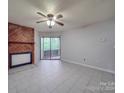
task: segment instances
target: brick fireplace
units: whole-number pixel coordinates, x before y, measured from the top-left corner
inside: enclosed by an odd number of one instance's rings
[[[19,66],[24,65],[28,63],[30,63],[34,64],[34,29],[30,27],[22,26],[17,24],[9,23],[8,26],[8,53],[9,59],[8,63],[9,61],[8,65],[9,63],[9,68],[14,66],[13,65],[12,60],[16,60],[11,58],[13,54],[13,58],[15,57],[16,59],[15,55],[16,54],[18,58],[22,58],[21,60],[23,59],[27,59],[25,57],[21,55],[20,57],[19,54],[30,53],[31,55],[31,61],[29,62],[25,62],[27,63],[22,62],[22,64],[17,62],[19,64],[15,64],[16,67],[16,65]],[[20,61],[19,59],[18,60]]]

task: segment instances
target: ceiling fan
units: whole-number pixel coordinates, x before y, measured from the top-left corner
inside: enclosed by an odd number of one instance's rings
[[[64,17],[62,16],[64,15],[58,14],[60,15],[55,16],[52,14],[48,14],[46,15],[40,12],[37,12],[37,14],[39,14],[41,16],[46,18],[46,19],[39,21],[35,22],[38,23],[47,22],[47,26],[48,24],[49,28],[53,28],[51,27],[54,26],[55,22],[56,23],[61,26],[63,26],[65,25],[61,22],[57,20]]]

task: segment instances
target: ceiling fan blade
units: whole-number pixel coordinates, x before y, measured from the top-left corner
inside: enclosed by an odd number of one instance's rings
[[[63,15],[60,14],[56,16],[56,19],[63,18]]]
[[[61,22],[57,21],[55,21],[56,23],[62,26],[63,26],[65,25]]]
[[[36,13],[44,17],[48,17],[46,15],[40,12],[38,12]]]
[[[44,20],[40,21],[35,22],[38,23],[39,23],[47,21],[48,20]]]

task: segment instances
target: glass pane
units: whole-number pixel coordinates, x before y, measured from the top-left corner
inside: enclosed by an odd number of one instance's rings
[[[51,59],[60,59],[60,38],[51,38]]]
[[[44,43],[43,46],[43,59],[50,59],[50,38],[44,38],[43,43]]]

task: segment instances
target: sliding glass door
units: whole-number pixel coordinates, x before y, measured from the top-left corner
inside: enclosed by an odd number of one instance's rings
[[[60,59],[60,38],[51,38],[51,59]]]
[[[43,38],[43,59],[50,59],[50,38]]]
[[[41,40],[41,59],[45,60],[45,59],[49,60],[50,59],[60,59],[60,37],[42,37]]]

